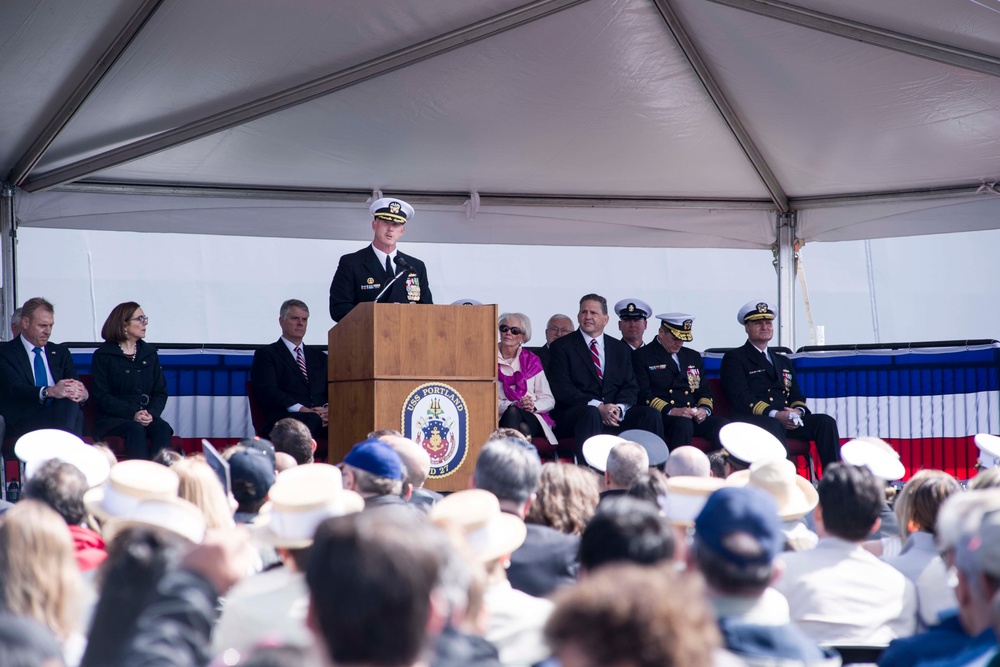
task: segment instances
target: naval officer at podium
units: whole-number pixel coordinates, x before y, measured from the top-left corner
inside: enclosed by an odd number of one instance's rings
[[[397,250],[396,243],[403,234],[407,221],[415,215],[413,207],[401,199],[380,198],[371,205],[373,240],[372,244],[356,252],[342,256],[330,288],[329,306],[332,319],[339,322],[356,305],[363,302],[377,301],[381,303],[432,303],[432,297],[427,278],[426,268],[423,262]]]

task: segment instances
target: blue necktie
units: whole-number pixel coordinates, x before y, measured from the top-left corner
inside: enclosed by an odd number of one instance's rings
[[[34,368],[35,382],[35,387],[44,387],[48,386],[47,375],[43,355],[43,349],[38,347],[34,347],[33,351],[35,355],[33,363]]]

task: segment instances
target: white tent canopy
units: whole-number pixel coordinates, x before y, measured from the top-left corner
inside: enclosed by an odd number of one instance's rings
[[[7,185],[1,224],[45,227],[343,239],[368,237],[359,220],[374,190],[408,198],[421,205],[408,241],[616,246],[765,248],[779,241],[783,299],[789,294],[792,240],[829,241],[1000,228],[1000,199],[990,186],[1000,177],[1000,8],[996,0],[571,0],[492,0],[477,2],[378,0],[297,3],[284,0],[7,0],[0,4],[0,172]],[[9,235],[5,234],[5,284],[11,280]]]

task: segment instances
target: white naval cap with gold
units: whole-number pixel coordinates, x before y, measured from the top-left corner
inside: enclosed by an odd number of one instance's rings
[[[652,313],[651,307],[645,302],[639,299],[633,298],[627,298],[619,301],[614,305],[614,310],[619,319],[648,319]]]
[[[656,318],[661,321],[661,325],[671,332],[678,340],[689,342],[693,340],[692,327],[695,318],[687,313],[675,313],[656,314]]]
[[[370,211],[374,218],[403,224],[414,217],[415,212],[412,206],[406,202],[400,199],[383,197],[372,203],[370,207]]]
[[[759,320],[774,320],[776,313],[776,308],[766,301],[758,300],[753,300],[748,302],[741,307],[738,313],[737,319],[740,324],[746,324],[747,322]]]

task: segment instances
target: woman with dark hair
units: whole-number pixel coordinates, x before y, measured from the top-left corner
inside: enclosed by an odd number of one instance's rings
[[[150,459],[160,450],[169,446],[173,429],[160,417],[167,401],[166,384],[156,349],[144,341],[148,320],[138,303],[126,302],[114,307],[104,324],[101,333],[105,342],[95,351],[92,362],[93,396],[99,411],[95,427],[95,437],[100,438],[110,435],[124,437],[126,457],[130,459]]]
[[[101,667],[117,664],[118,655],[123,645],[133,632],[139,615],[154,597],[158,583],[166,573],[177,566],[190,543],[170,531],[146,527],[123,528],[115,537],[108,548],[108,557],[98,571],[99,600],[94,611],[86,650],[79,667]]]

